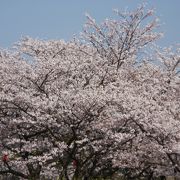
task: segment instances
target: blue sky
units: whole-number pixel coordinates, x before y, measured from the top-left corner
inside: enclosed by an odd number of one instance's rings
[[[130,10],[135,8],[144,1],[140,0],[0,0],[0,47],[7,48],[12,47],[13,43],[19,41],[22,36],[29,36],[34,38],[45,39],[61,39],[70,40],[74,34],[79,34],[82,30],[83,25],[85,22],[85,13],[87,12],[94,18],[99,22],[106,18],[111,17],[113,14],[112,9],[118,9],[123,10],[127,7]],[[160,19],[163,24],[159,31],[165,32],[165,37],[158,42],[162,46],[167,46],[171,44],[180,43],[180,0],[146,0],[148,7],[154,7],[156,10],[156,14]]]

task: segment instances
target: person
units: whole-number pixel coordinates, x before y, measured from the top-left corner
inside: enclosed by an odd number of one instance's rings
[[[4,154],[3,152],[2,161],[3,161],[6,166],[9,160],[8,153],[6,151]]]

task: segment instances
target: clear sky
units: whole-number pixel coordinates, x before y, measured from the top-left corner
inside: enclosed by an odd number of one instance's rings
[[[34,38],[45,39],[61,39],[70,40],[74,34],[79,34],[82,30],[83,25],[85,22],[85,13],[87,12],[94,18],[99,22],[106,18],[111,17],[113,14],[112,9],[116,9],[123,10],[127,7],[130,10],[135,8],[144,1],[140,0],[0,0],[0,47],[7,48],[12,46],[15,42],[19,41],[22,36],[29,36]],[[164,39],[158,42],[162,46],[167,46],[176,43],[180,43],[180,0],[146,0],[148,7],[154,7],[156,10],[156,14],[160,19],[163,24],[160,30],[165,33]]]

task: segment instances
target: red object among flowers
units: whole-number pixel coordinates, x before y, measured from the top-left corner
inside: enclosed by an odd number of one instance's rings
[[[73,160],[73,167],[76,168],[77,166],[77,161],[75,160]]]
[[[6,154],[4,154],[2,158],[2,160],[4,163],[8,162],[9,158],[8,160],[8,155]]]

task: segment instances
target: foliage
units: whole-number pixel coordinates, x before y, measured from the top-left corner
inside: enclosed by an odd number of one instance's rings
[[[0,174],[11,174],[26,179],[38,179],[42,178],[55,179],[66,179],[110,177],[116,174],[120,174],[127,178],[147,177],[150,179],[155,176],[166,175],[178,175],[180,171],[179,156],[180,148],[179,144],[180,134],[180,99],[179,82],[180,47],[174,52],[174,48],[166,48],[162,50],[156,47],[151,52],[151,56],[144,52],[151,47],[155,47],[151,44],[162,35],[153,30],[159,25],[156,19],[145,24],[153,14],[152,10],[145,12],[142,6],[133,12],[117,13],[117,20],[107,20],[99,25],[88,15],[82,38],[68,42],[60,41],[43,41],[27,37],[17,44],[14,52],[1,50],[0,55],[0,146],[2,157],[6,151],[9,160],[0,162]]]

